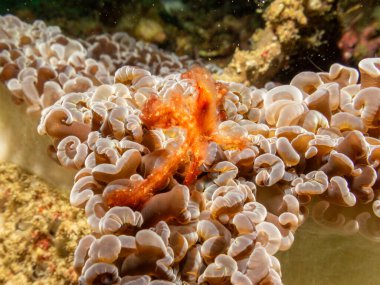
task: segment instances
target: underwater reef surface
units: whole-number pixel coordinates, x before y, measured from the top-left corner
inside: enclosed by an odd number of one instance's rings
[[[83,212],[71,206],[65,191],[59,188],[53,187],[45,182],[40,178],[23,170],[14,164],[6,162],[0,162],[0,279],[0,283],[9,285],[34,284],[76,284],[77,277],[73,268],[73,252],[78,242],[82,236],[89,233]]]
[[[371,241],[378,242],[380,209],[379,182],[380,58],[367,58],[359,62],[359,70],[334,63],[327,72],[300,72],[286,86],[270,82],[262,88],[214,79],[210,71],[199,65],[189,67],[193,62],[148,45],[136,43],[125,33],[96,36],[87,41],[68,38],[56,27],[48,27],[41,20],[29,25],[10,15],[1,17],[1,62],[0,77],[16,103],[25,103],[27,113],[42,117],[36,131],[51,138],[50,156],[63,166],[77,170],[70,196],[70,204],[84,210],[91,233],[81,239],[74,253],[74,269],[81,284],[237,284],[282,283],[282,271],[277,252],[290,250],[299,229],[309,217],[319,224],[350,235],[359,234]]]

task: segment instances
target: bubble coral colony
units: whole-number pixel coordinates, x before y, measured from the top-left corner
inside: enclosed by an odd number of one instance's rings
[[[82,238],[75,252],[74,267],[79,276],[79,284],[149,284],[153,285],[176,284],[281,284],[281,265],[275,254],[290,248],[296,231],[310,213],[318,223],[338,228],[351,233],[358,232],[372,240],[380,240],[380,232],[376,227],[380,213],[379,179],[380,163],[380,58],[370,58],[360,61],[359,71],[337,64],[332,65],[329,72],[301,72],[287,85],[259,89],[236,83],[215,81],[207,70],[199,66],[189,67],[191,61],[133,41],[124,33],[104,36],[81,42],[66,37],[55,27],[46,27],[41,20],[29,25],[12,16],[2,16],[0,20],[0,78],[11,92],[16,102],[27,102],[29,112],[42,112],[38,132],[50,136],[53,142],[52,155],[62,166],[78,169],[70,195],[72,205],[84,208],[92,234]],[[357,207],[359,211],[346,211],[350,207]]]

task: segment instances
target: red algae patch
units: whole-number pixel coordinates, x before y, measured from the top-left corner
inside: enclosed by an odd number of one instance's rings
[[[69,203],[64,191],[52,187],[34,175],[29,174],[15,165],[5,162],[0,162],[0,284],[12,285],[25,284],[77,284],[77,278],[73,268],[73,253],[80,238],[89,233],[86,221],[81,210],[73,208]]]

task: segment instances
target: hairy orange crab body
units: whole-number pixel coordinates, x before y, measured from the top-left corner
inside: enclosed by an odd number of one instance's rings
[[[156,95],[152,95],[147,101],[142,110],[141,119],[147,128],[159,128],[166,129],[172,127],[180,127],[186,131],[186,139],[179,147],[177,151],[168,156],[163,166],[159,168],[155,168],[144,180],[134,183],[131,187],[120,189],[112,192],[107,198],[107,203],[110,207],[117,206],[128,206],[134,209],[138,209],[164,185],[169,177],[173,175],[177,170],[180,164],[185,165],[184,180],[183,182],[186,186],[192,184],[200,172],[199,169],[205,158],[208,144],[212,141],[235,148],[242,148],[247,145],[247,141],[240,138],[231,138],[225,137],[221,138],[217,133],[217,127],[221,120],[225,119],[225,114],[221,107],[221,103],[224,96],[228,90],[223,84],[216,83],[211,74],[205,69],[198,66],[194,66],[187,72],[182,75],[182,78],[192,79],[198,92],[196,96],[185,97],[180,94],[174,94],[165,102]]]

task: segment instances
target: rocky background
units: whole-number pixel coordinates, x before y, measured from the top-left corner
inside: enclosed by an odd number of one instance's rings
[[[120,31],[127,32],[135,38],[156,44],[160,47],[179,54],[214,62],[224,69],[222,79],[248,83],[260,86],[269,80],[286,82],[300,71],[307,70],[315,71],[326,70],[333,63],[338,62],[354,66],[363,58],[377,56],[380,49],[380,7],[375,0],[364,1],[352,0],[261,0],[227,1],[218,0],[204,1],[159,0],[129,1],[104,0],[100,1],[81,0],[53,1],[42,0],[20,1],[3,0],[0,4],[0,14],[12,13],[28,23],[38,18],[44,20],[47,24],[60,26],[65,35],[86,38],[92,35]]]

